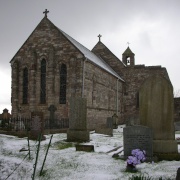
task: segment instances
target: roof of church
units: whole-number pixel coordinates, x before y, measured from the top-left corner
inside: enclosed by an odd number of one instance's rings
[[[85,47],[70,36],[60,29],[58,28],[63,35],[75,46],[79,49],[86,58],[95,64],[107,71],[118,78],[119,79],[123,81],[124,81],[109,65],[100,57],[96,56],[95,54]]]
[[[124,51],[123,55],[127,55],[126,54],[128,55],[131,54],[135,55],[134,54],[129,47],[129,45],[125,51]]]
[[[56,27],[70,42],[84,55],[87,59],[103,69],[119,79],[124,82],[124,80],[109,66],[102,58],[97,56],[92,52],[81,44],[74,39],[63,31],[53,24],[47,17],[47,15],[45,15],[45,16],[34,30],[28,38],[21,47],[26,43],[29,38],[33,33],[39,25],[43,20],[47,20],[55,26],[53,27]],[[10,62],[11,63],[14,58],[19,51],[21,49],[19,49],[17,53],[14,56]]]

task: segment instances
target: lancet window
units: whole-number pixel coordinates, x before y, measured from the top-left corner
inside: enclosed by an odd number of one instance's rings
[[[66,90],[67,76],[67,68],[65,64],[62,64],[60,70],[60,92],[59,103],[62,104],[66,104]]]

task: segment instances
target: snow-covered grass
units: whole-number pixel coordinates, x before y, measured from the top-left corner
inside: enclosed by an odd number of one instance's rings
[[[93,132],[91,132],[90,137],[90,142],[83,144],[89,144],[94,145],[95,152],[89,152],[75,151],[75,143],[67,143],[66,140],[67,137],[65,133],[59,134],[54,134],[47,158],[45,164],[42,177],[39,175],[45,155],[47,148],[51,135],[47,135],[45,140],[41,142],[39,155],[35,177],[35,179],[40,180],[124,180],[128,179],[134,175],[143,174],[146,176],[152,177],[154,179],[159,179],[160,176],[164,179],[175,179],[177,170],[180,166],[180,161],[163,161],[156,163],[143,163],[137,166],[138,172],[135,174],[125,172],[126,162],[122,160],[111,158],[114,153],[123,150],[120,148],[116,151],[108,153],[107,152],[123,145],[123,129],[120,125],[117,130],[113,130],[113,137],[111,137]],[[33,173],[33,165],[35,162],[36,154],[36,150],[38,143],[34,141],[30,141],[31,151],[31,160],[28,156],[24,159],[28,152],[28,151],[19,152],[19,150],[23,148],[27,149],[28,147],[27,138],[18,138],[14,136],[0,135],[0,180],[5,180],[9,176],[9,180],[30,180]],[[179,132],[175,137],[180,137]],[[180,153],[180,144],[178,147]],[[10,177],[9,175],[14,171],[14,172]]]

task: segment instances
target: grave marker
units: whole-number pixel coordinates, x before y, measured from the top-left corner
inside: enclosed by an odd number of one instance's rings
[[[67,141],[78,141],[82,142],[85,141],[89,141],[89,132],[87,129],[87,101],[85,98],[77,97],[71,97],[70,102],[70,112],[69,125],[69,129],[67,132]]]
[[[156,153],[177,153],[178,151],[177,147],[177,143],[175,140],[175,134],[173,121],[174,117],[173,109],[174,110],[173,88],[170,82],[170,81],[159,75],[155,75],[147,79],[143,84],[140,89],[139,93],[139,97],[140,119],[140,124],[146,126],[151,127],[153,130],[153,152]]]
[[[131,155],[131,151],[135,149],[145,150],[146,151],[146,155],[148,158],[152,158],[153,156],[153,145],[152,147],[153,141],[152,143],[153,138],[152,129],[144,126],[135,125],[137,126],[128,126],[124,128],[123,129],[123,134],[124,152],[124,156],[126,157]]]
[[[33,139],[37,139],[40,133],[43,135],[44,131],[44,127],[43,114],[42,112],[32,112],[31,114],[32,124],[30,130],[31,128],[30,134],[30,138]],[[45,138],[44,136],[43,139]]]

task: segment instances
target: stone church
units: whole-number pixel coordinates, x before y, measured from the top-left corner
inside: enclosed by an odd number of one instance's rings
[[[40,22],[15,55],[10,62],[12,70],[12,92],[11,96],[12,110],[12,116],[14,117],[19,115],[27,117],[31,115],[31,112],[43,112],[45,118],[49,118],[49,113],[48,109],[50,105],[54,105],[56,107],[55,116],[61,118],[69,118],[70,97],[82,97],[87,99],[87,111],[88,129],[94,129],[95,127],[106,123],[107,117],[111,117],[116,114],[118,118],[118,123],[122,123],[127,122],[131,123],[138,122],[139,106],[138,95],[138,91],[144,81],[149,77],[156,74],[160,74],[170,81],[166,68],[159,66],[155,66],[135,65],[135,55],[128,46],[122,55],[122,61],[111,52],[101,41],[100,36],[99,35],[99,40],[91,51],[85,47],[63,31],[57,27],[48,19],[47,15],[48,11],[46,9],[44,18]]]

